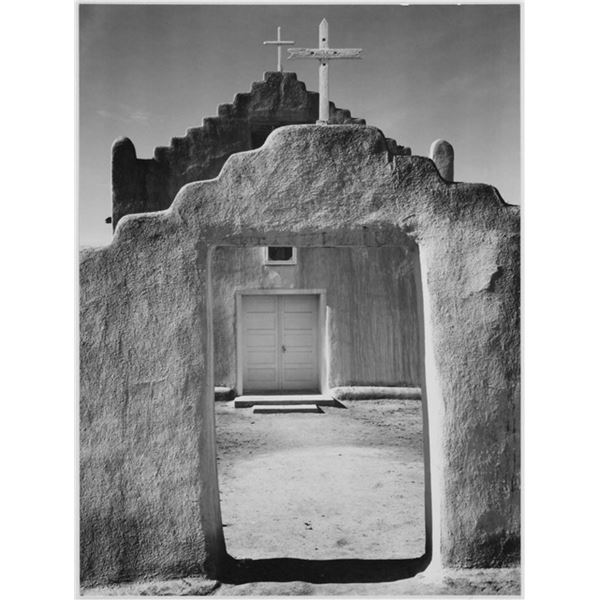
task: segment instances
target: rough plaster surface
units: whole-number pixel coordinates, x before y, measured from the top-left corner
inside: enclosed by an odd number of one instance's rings
[[[340,248],[297,248],[297,266],[272,266],[264,264],[262,248],[216,248],[213,265],[213,285],[215,336],[215,384],[232,387],[236,385],[236,333],[235,290],[265,288],[325,289],[327,306],[327,341],[329,361],[328,386],[377,385],[382,386],[419,385],[419,321],[415,272],[415,264],[418,260],[416,245],[407,239],[404,245],[396,247]]]
[[[447,182],[428,158],[394,155],[382,133],[372,127],[305,125],[277,128],[260,149],[231,156],[217,179],[188,184],[179,192],[170,210],[122,218],[110,246],[81,252],[81,378],[81,573],[83,582],[117,581],[138,576],[213,573],[223,557],[222,538],[215,464],[213,380],[209,344],[212,319],[206,306],[210,245],[373,246],[402,245],[408,236],[418,245],[421,258],[421,278],[430,309],[431,341],[425,350],[432,358],[440,394],[427,395],[428,410],[440,419],[441,465],[431,470],[442,492],[441,511],[434,507],[434,526],[440,529],[442,564],[458,567],[511,565],[519,560],[519,209],[505,204],[493,186]]]
[[[213,558],[206,549],[210,543],[219,552],[220,521],[217,504],[211,499],[216,493],[216,468],[213,464],[214,429],[210,411],[203,410],[201,402],[206,367],[205,305],[202,290],[206,268],[206,250],[199,249],[194,240],[180,238],[177,227],[169,227],[168,244],[153,236],[127,244],[115,243],[99,251],[82,251],[80,283],[80,365],[80,568],[82,581],[99,582],[129,580],[143,574],[166,576],[209,573]]]
[[[258,148],[272,130],[283,125],[315,123],[318,118],[318,94],[306,90],[305,84],[297,80],[296,73],[266,72],[263,81],[253,83],[250,92],[237,94],[231,104],[221,104],[218,108],[218,116],[205,118],[201,127],[188,129],[185,136],[173,138],[169,146],[156,148],[152,159],[138,159],[132,141],[126,138],[115,141],[112,151],[113,228],[127,214],[149,212],[168,208],[181,187],[192,181],[211,179],[217,176],[226,160],[233,153]],[[364,124],[364,120],[353,118],[348,110],[336,108],[330,101],[330,122],[337,124]],[[397,146],[394,140],[387,140],[394,153],[410,153],[409,149]]]

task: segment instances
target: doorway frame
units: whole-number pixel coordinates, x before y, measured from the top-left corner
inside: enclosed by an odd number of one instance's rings
[[[242,307],[243,297],[262,295],[268,296],[279,295],[308,295],[317,296],[318,301],[317,320],[317,357],[320,394],[324,394],[328,392],[329,355],[327,341],[327,314],[326,289],[301,289],[277,288],[263,289],[254,288],[250,289],[235,290],[235,314],[236,364],[236,378],[235,389],[238,396],[243,395],[243,327],[241,327],[241,321],[243,317]]]

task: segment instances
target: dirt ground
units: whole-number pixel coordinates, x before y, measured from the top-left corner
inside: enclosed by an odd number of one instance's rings
[[[489,569],[449,570],[432,577],[422,573],[408,579],[390,582],[372,583],[346,583],[315,584],[302,581],[281,582],[273,581],[256,582],[237,585],[190,577],[181,579],[160,581],[145,581],[134,583],[84,589],[81,595],[90,597],[165,596],[220,596],[233,597],[252,596],[256,597],[277,596],[298,596],[309,595],[319,597],[325,597],[335,595],[347,597],[358,596],[395,598],[407,596],[429,597],[460,596],[519,596],[521,592],[521,579],[520,568],[511,569]]]
[[[90,597],[165,596],[220,596],[233,597],[252,596],[256,597],[277,596],[296,596],[309,595],[319,597],[325,597],[335,595],[347,597],[358,596],[395,598],[409,596],[427,597],[462,596],[519,596],[521,592],[521,574],[518,568],[510,569],[489,569],[447,570],[433,577],[422,573],[408,579],[390,582],[372,583],[346,583],[315,584],[302,581],[281,582],[273,581],[257,582],[235,585],[199,578],[190,577],[181,579],[157,581],[142,581],[134,583],[83,589],[81,595]]]
[[[323,407],[324,414],[253,414],[251,409],[235,409],[228,403],[216,403],[218,463],[224,530],[228,553],[233,557],[230,571],[221,582],[192,577],[161,581],[144,581],[82,590],[82,595],[99,597],[128,596],[332,596],[413,596],[520,595],[520,569],[450,570],[399,575],[395,560],[419,557],[424,551],[424,506],[421,405],[419,401],[376,400],[372,401],[344,401],[346,409]]]
[[[218,402],[216,406],[217,448],[222,515],[228,553],[237,559],[294,558],[316,560],[343,559],[404,559],[420,557],[424,552],[425,533],[424,516],[424,477],[421,402],[413,400],[374,400],[370,401],[343,401],[347,408],[323,407],[323,414],[253,414],[252,408],[236,409],[229,403]]]

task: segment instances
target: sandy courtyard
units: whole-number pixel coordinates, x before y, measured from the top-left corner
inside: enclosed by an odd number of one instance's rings
[[[420,401],[376,400],[372,401],[344,401],[347,409],[323,407],[324,414],[253,414],[251,409],[233,409],[229,403],[216,402],[217,442],[221,504],[228,553],[236,559],[220,582],[191,577],[180,579],[131,583],[83,590],[85,596],[169,595],[266,596],[334,595],[395,597],[417,595],[518,595],[520,591],[520,569],[502,569],[446,571],[435,576],[428,574],[402,575],[394,560],[419,557],[424,551],[424,503],[421,405]]]
[[[252,408],[236,409],[229,403],[217,402],[216,408],[218,467],[224,532],[228,553],[237,559],[294,558],[318,560],[339,559],[394,559],[415,558],[423,555],[425,539],[424,512],[424,479],[421,402],[412,400],[375,400],[371,401],[344,401],[345,408],[323,407],[323,414],[253,414]]]

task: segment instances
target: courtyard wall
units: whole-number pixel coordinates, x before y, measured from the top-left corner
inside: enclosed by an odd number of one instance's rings
[[[122,218],[109,247],[82,251],[80,277],[80,477],[81,579],[85,583],[201,573],[216,577],[225,560],[218,492],[214,430],[214,366],[212,298],[209,254],[216,246],[389,247],[408,237],[418,246],[423,297],[425,301],[427,380],[424,391],[432,495],[427,525],[431,552],[444,566],[465,567],[508,566],[518,563],[520,544],[520,465],[519,208],[505,204],[496,190],[487,185],[443,181],[432,160],[392,154],[382,133],[368,126],[300,126],[276,129],[260,149],[231,156],[217,179],[185,185],[169,210]]]

